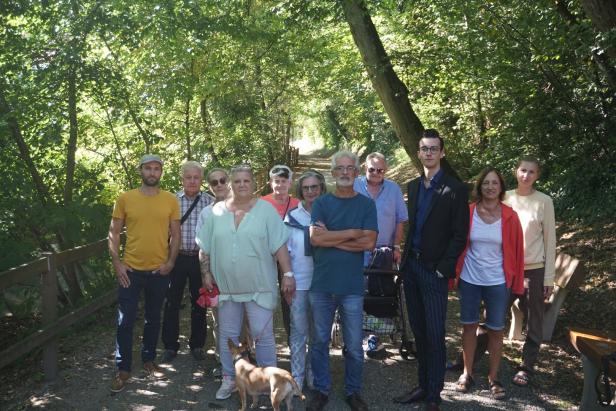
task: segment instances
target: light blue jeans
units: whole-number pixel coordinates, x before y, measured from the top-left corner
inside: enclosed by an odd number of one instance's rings
[[[290,346],[291,354],[291,369],[293,377],[300,387],[303,385],[306,373],[306,364],[307,360],[310,368],[310,351],[306,352],[309,335],[312,334],[312,325],[308,290],[296,291],[290,306],[291,324]]]
[[[259,366],[276,366],[277,362],[276,357],[276,348],[273,330],[273,310],[266,309],[253,302],[240,303],[231,301],[225,301],[220,303],[218,308],[219,346],[219,351],[224,377],[235,377],[235,371],[231,354],[227,342],[230,337],[234,343],[238,343],[243,321],[244,309],[248,316],[250,328],[250,333],[255,343],[255,349],[256,359]]]
[[[309,298],[312,310],[314,329],[311,357],[312,370],[314,374],[314,385],[316,390],[328,395],[331,387],[331,376],[329,366],[329,346],[335,311],[339,310],[344,343],[343,353],[345,357],[345,391],[347,396],[361,391],[363,371],[363,360],[364,356],[362,344],[363,334],[362,326],[363,314],[363,295],[336,295],[327,293],[310,291]]]

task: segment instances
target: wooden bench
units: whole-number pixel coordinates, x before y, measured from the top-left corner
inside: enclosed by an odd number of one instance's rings
[[[586,270],[579,260],[565,253],[559,253],[556,258],[555,267],[555,280],[553,293],[549,300],[545,302],[545,309],[543,327],[543,341],[551,341],[552,336],[556,321],[562,305],[569,292],[578,288],[583,281],[586,275]],[[519,300],[516,300],[511,308],[512,318],[508,336],[510,340],[521,340],[524,315],[519,306]]]
[[[590,330],[579,328],[571,328],[568,333],[570,342],[577,351],[581,353],[584,376],[584,382],[582,398],[579,411],[596,410],[612,410],[616,409],[616,404],[614,399],[609,407],[602,407],[597,401],[597,394],[595,388],[596,379],[602,371],[601,357],[616,351],[616,339],[610,338],[605,334],[595,330]],[[610,362],[610,378],[612,382],[616,379],[616,361]]]

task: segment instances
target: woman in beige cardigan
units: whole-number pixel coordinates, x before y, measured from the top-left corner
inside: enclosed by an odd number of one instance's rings
[[[506,193],[504,202],[510,205],[518,214],[524,234],[525,275],[525,294],[520,299],[520,306],[527,317],[527,334],[522,353],[522,363],[513,379],[513,383],[520,386],[527,386],[533,371],[537,358],[542,340],[544,301],[550,297],[553,289],[555,270],[555,248],[556,242],[554,209],[552,199],[547,195],[536,190],[534,184],[540,175],[540,165],[537,159],[525,155],[519,161],[515,171],[517,182],[517,188]]]

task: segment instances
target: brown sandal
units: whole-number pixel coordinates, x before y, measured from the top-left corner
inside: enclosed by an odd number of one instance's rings
[[[468,393],[471,389],[474,384],[474,380],[473,380],[472,376],[471,376],[467,374],[462,374],[459,378],[457,382],[456,388],[455,388],[457,392],[466,393]]]
[[[490,382],[490,390],[493,398],[497,400],[504,400],[506,397],[506,392],[504,388],[501,383],[497,380],[493,380],[495,381]]]
[[[525,369],[520,369],[514,376],[512,379],[512,383],[518,386],[522,387],[526,387],[529,385],[530,379],[530,372]]]

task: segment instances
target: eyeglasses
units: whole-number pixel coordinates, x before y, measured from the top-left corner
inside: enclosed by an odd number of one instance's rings
[[[209,185],[212,187],[215,187],[219,185],[219,184],[224,185],[227,183],[227,179],[226,177],[222,177],[219,179],[213,179],[209,181]]]
[[[379,174],[383,174],[386,170],[382,168],[378,168],[370,167],[367,169],[369,173],[375,173],[375,172]]]
[[[433,154],[437,153],[441,150],[440,146],[429,146],[431,147],[425,146],[421,146],[420,149],[421,152],[426,154],[429,152]]]
[[[320,189],[320,185],[311,185],[307,186],[303,186],[301,187],[304,192],[315,192],[319,187]]]
[[[346,172],[350,173],[356,170],[356,168],[354,165],[351,165],[347,166],[337,166],[333,168],[334,171],[341,172]]]

